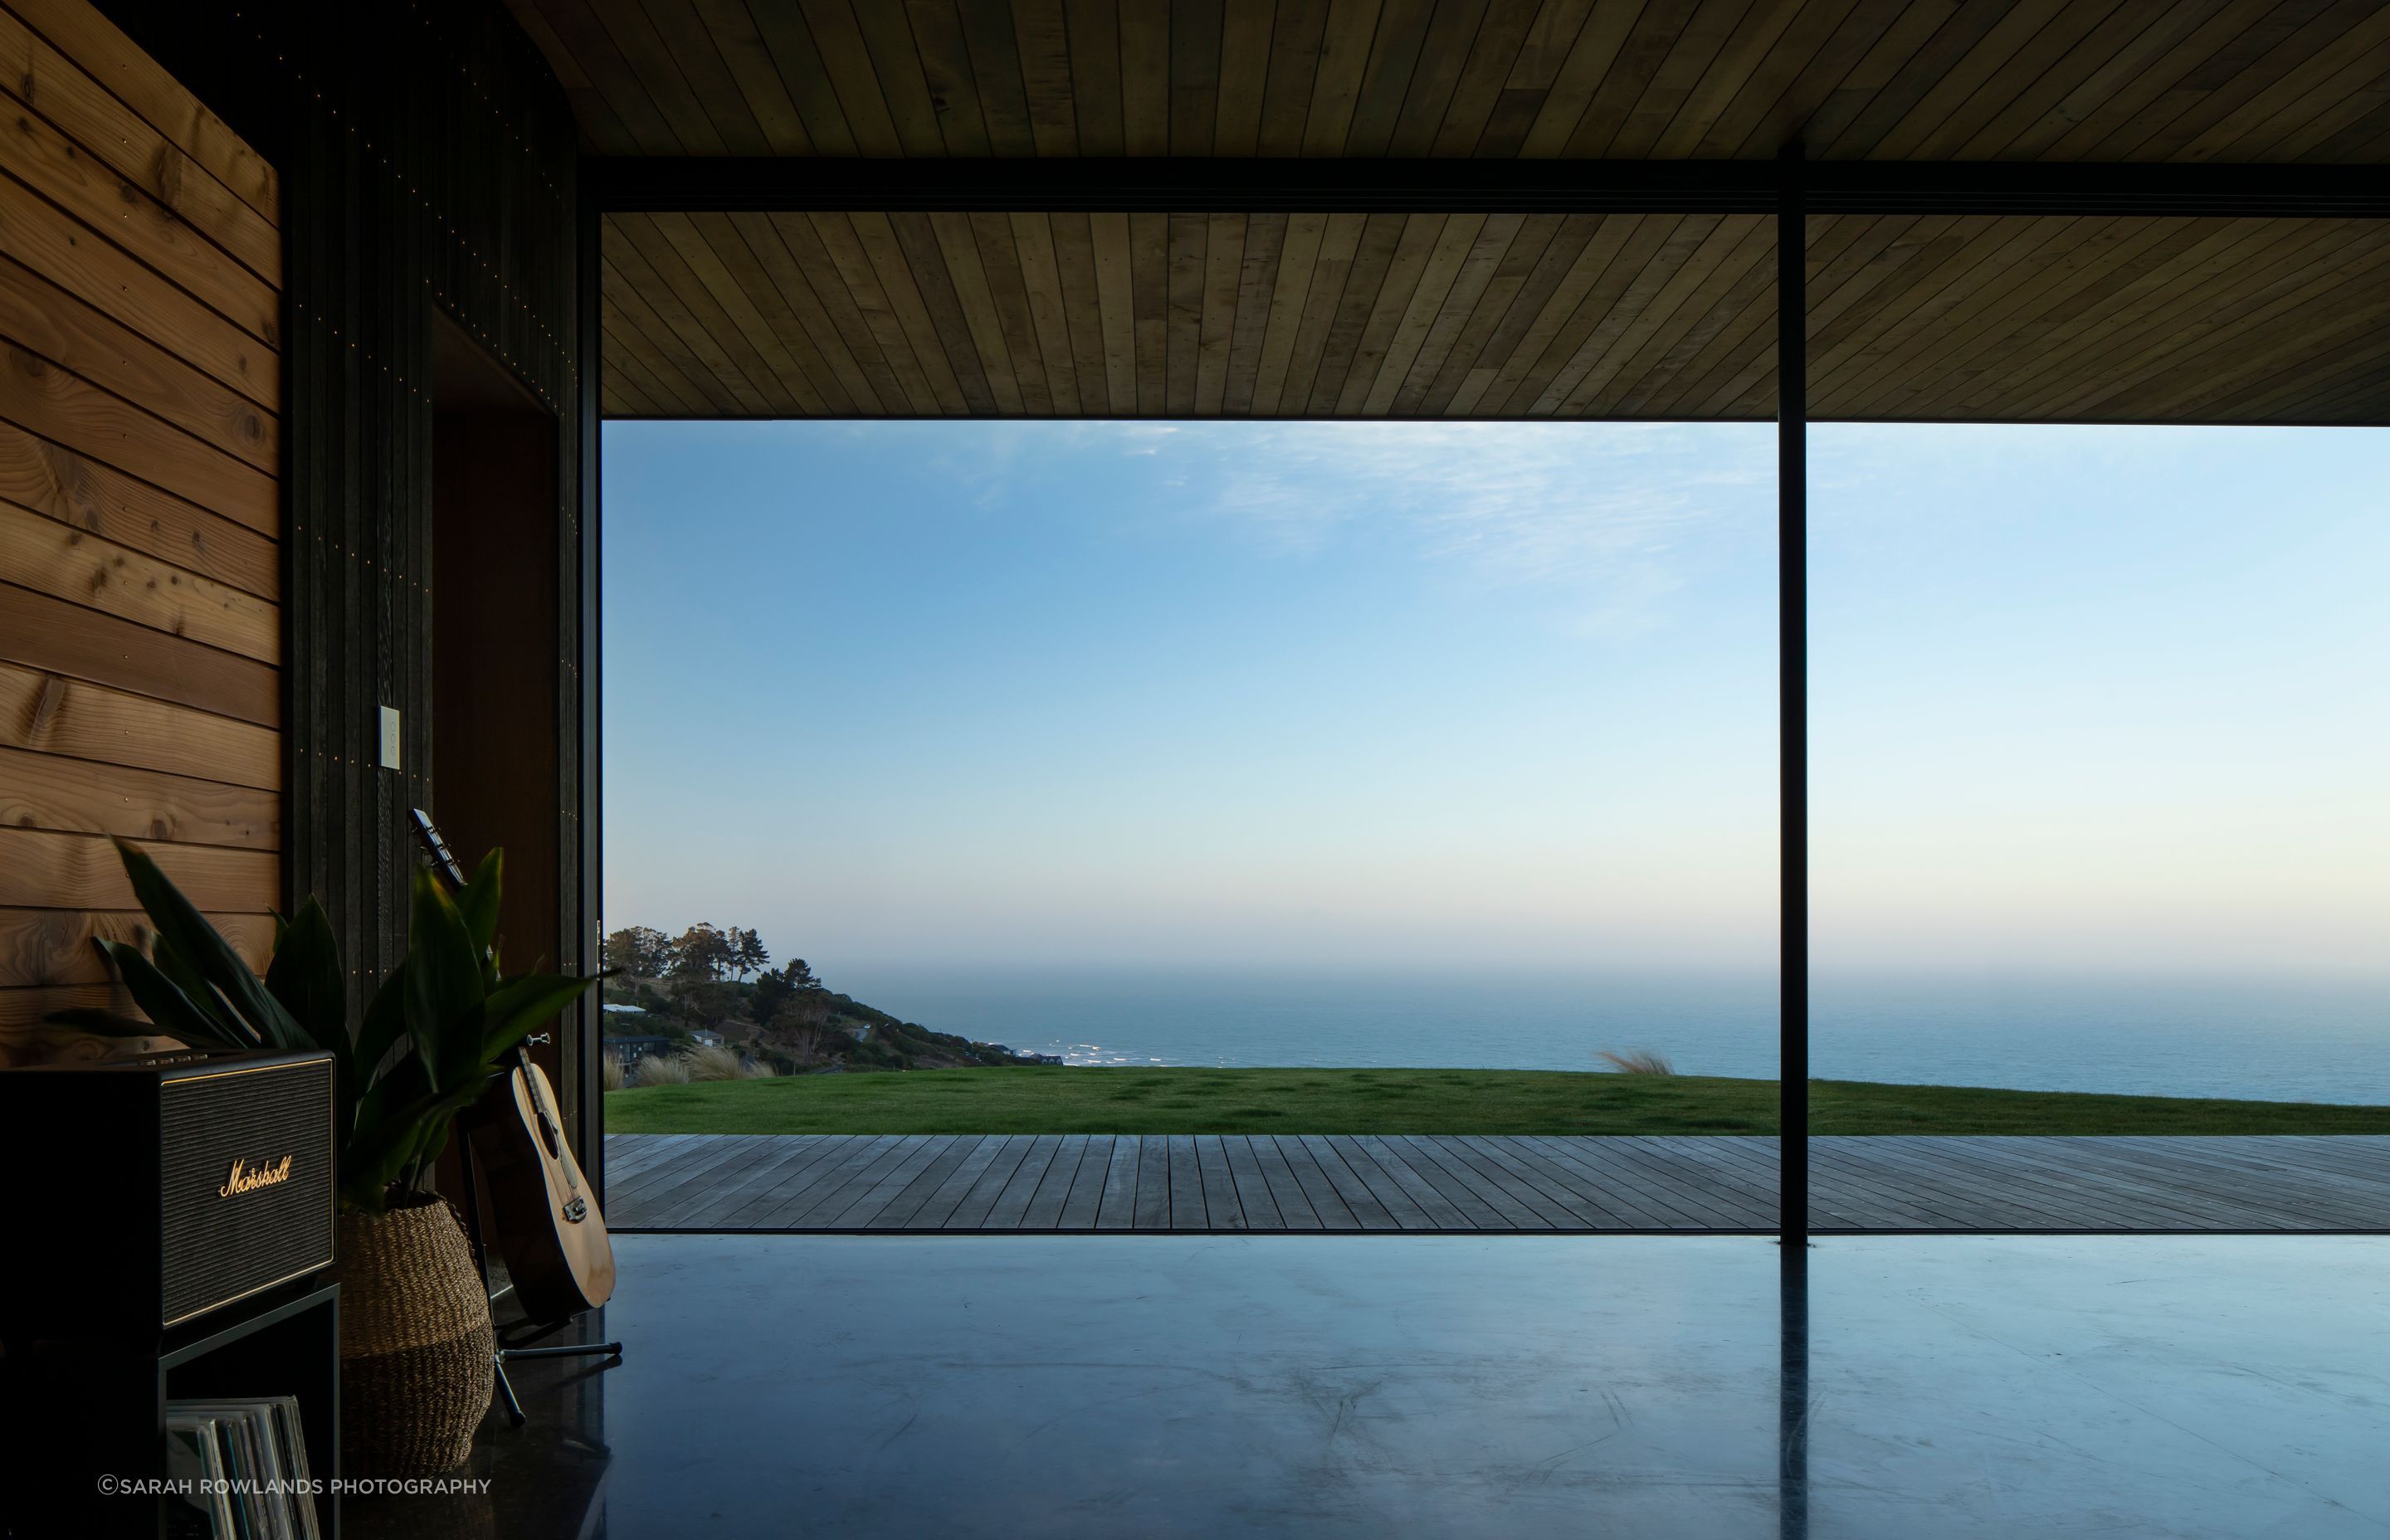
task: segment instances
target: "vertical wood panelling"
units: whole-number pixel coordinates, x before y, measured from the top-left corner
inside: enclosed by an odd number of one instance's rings
[[[0,12],[0,1064],[107,1052],[109,1045],[41,1021],[67,1003],[134,1011],[90,943],[95,935],[138,943],[146,931],[109,839],[137,839],[252,959],[262,961],[283,884],[280,330],[281,199],[275,171],[84,0],[19,0]]]

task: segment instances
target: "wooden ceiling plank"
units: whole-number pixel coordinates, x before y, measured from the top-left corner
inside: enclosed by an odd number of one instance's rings
[[[810,27],[797,4],[782,3],[750,6],[758,34],[796,109],[817,154],[841,158],[895,155],[899,149],[891,125],[881,132],[867,132],[849,119]]]
[[[1201,293],[1194,411],[1200,417],[1215,417],[1221,415],[1226,393],[1249,223],[1247,215],[1213,213],[1208,220]]]
[[[1013,249],[1019,259],[1022,284],[1055,415],[1074,417],[1082,413],[1081,389],[1067,316],[1070,299],[1064,291],[1048,215],[1032,212],[1010,215]]]
[[[1170,216],[1160,213],[1133,213],[1129,217],[1133,334],[1137,363],[1137,410],[1142,416],[1162,416],[1166,409],[1170,289]]]
[[[1947,160],[2007,104],[2038,86],[2080,77],[2122,41],[2114,32],[2102,37],[2102,25],[2122,19],[2116,31],[2127,37],[2148,20],[2151,7],[2118,0],[2031,0],[2015,7],[1911,112],[1871,148],[1876,159]]]
[[[1657,330],[1638,357],[1628,361],[1611,384],[1611,408],[1626,417],[1663,416],[1666,394],[1682,372],[1707,351],[1744,312],[1753,299],[1772,286],[1775,242],[1772,222],[1763,216],[1727,216],[1721,229],[1731,244],[1710,276],[1686,300],[1670,325]]]
[[[1270,45],[1276,14],[1275,0],[1226,0],[1223,5],[1216,114],[1213,131],[1213,154],[1224,158],[1250,158],[1259,152],[1267,81],[1272,66]]]
[[[1509,412],[1517,417],[1547,417],[1569,411],[1572,399],[1591,400],[1653,332],[1666,322],[1725,251],[1715,244],[1722,216],[1703,214],[1679,217],[1669,229],[1663,220],[1646,218],[1643,229],[1602,276],[1594,324],[1588,327],[1568,327],[1574,346],[1557,333],[1546,358],[1566,347],[1549,369],[1538,360],[1539,390],[1531,376],[1512,395]],[[1658,240],[1637,250],[1646,233],[1658,235]]]
[[[1596,85],[1581,117],[1571,128],[1561,153],[1572,159],[1595,159],[1602,155],[1683,33],[1698,18],[1700,6],[1677,0],[1647,0],[1620,45],[1605,74]],[[1742,0],[1728,0],[1741,12]]]
[[[1753,264],[1772,250],[1772,239],[1754,237],[1752,216],[1707,216],[1713,225],[1693,251],[1642,302],[1631,297],[1622,312],[1629,317],[1612,341],[1579,350],[1595,360],[1572,385],[1561,386],[1577,364],[1574,359],[1544,391],[1552,414],[1565,417],[1635,416],[1639,414],[1625,406],[1663,359],[1706,321],[1721,327],[1728,317],[1713,314],[1715,305]],[[1652,276],[1648,270],[1638,288]]]
[[[619,335],[639,358],[649,374],[671,387],[683,415],[726,417],[740,415],[735,403],[721,389],[713,370],[698,366],[687,344],[659,317],[639,288],[623,277],[610,258],[602,263],[603,310]],[[684,370],[683,360],[693,366]]]
[[[1962,392],[1967,397],[1989,390],[2022,412],[2029,402],[2063,400],[2083,391],[2090,380],[2115,379],[2136,355],[2135,340],[2154,338],[2160,350],[2169,347],[2188,319],[2203,316],[2213,305],[2232,303],[2243,265],[2284,246],[2286,231],[2274,222],[2145,222],[2160,228],[2163,239],[2074,294],[2058,296],[2014,324],[2010,336],[1971,352],[1981,386]],[[2292,264],[2300,273],[2312,270],[2312,264],[2301,260]],[[2280,279],[2268,291],[2282,291]]]
[[[1432,391],[1428,410],[1464,415],[1518,353],[1523,340],[1587,248],[1604,230],[1604,218],[1595,214],[1561,215],[1530,256],[1516,246],[1503,266],[1512,271],[1523,260],[1529,270],[1505,284],[1502,274],[1489,289],[1489,298],[1502,301],[1501,314],[1484,329],[1483,340],[1452,362],[1461,372],[1451,390]],[[1611,242],[1623,241],[1631,226],[1625,222],[1609,229]],[[1459,404],[1463,393],[1469,397],[1469,405]]]
[[[1379,22],[1341,153],[1355,158],[1385,157],[1413,93],[1422,88],[1433,93],[1440,62],[1457,67],[1486,0],[1382,0]]]
[[[719,51],[723,64],[757,126],[764,142],[763,153],[780,155],[811,154],[813,144],[802,118],[745,0],[691,0],[692,7]]]
[[[906,346],[925,380],[939,414],[964,417],[975,408],[967,399],[944,336],[916,279],[915,271],[890,215],[879,212],[854,212],[845,218],[901,331]]]
[[[1698,116],[1705,119],[1729,100],[1759,55],[1775,43],[1800,8],[1794,4],[1737,6],[1730,0],[1711,0],[1698,6],[1638,96],[1635,97],[1603,153],[1612,157],[1644,159],[1680,120]]]
[[[1273,17],[1262,110],[1255,153],[1266,157],[1291,157],[1303,153],[1306,120],[1315,87],[1330,0],[1277,0]]]
[[[1474,151],[1541,13],[1549,8],[1544,0],[1490,0],[1465,52],[1458,58],[1448,89],[1437,83],[1442,98],[1431,111],[1423,95],[1415,108],[1407,106],[1390,151],[1401,157],[1466,158]]]
[[[2128,115],[2104,117],[2097,141],[2085,143],[2080,153],[2083,159],[2141,159],[2133,151],[2168,124],[2204,106],[2218,89],[2223,89],[2329,10],[2334,0],[2280,0],[2254,17],[2222,33],[2203,32],[2199,39],[2208,50],[2197,56],[2169,60],[2170,69],[2159,90],[2139,96],[2139,109]],[[2081,142],[2080,131],[2067,140]]]
[[[1259,375],[1290,216],[1284,213],[1261,213],[1247,219],[1221,410],[1226,417],[1250,416]]]
[[[1764,136],[1767,145],[1759,153],[1771,155],[1796,134],[1810,106],[1821,101],[1882,32],[1886,20],[1863,0],[1805,0],[1776,45],[1767,51],[1712,121],[1690,136],[1673,126],[1666,143],[1693,158],[1718,159],[1735,156],[1755,136]]]
[[[1517,157],[1544,110],[1560,74],[1575,49],[1595,10],[1593,0],[1544,0],[1530,24],[1508,71],[1499,77],[1483,117],[1458,105],[1471,98],[1465,82],[1433,153],[1457,158],[1508,159]]]
[[[933,414],[935,401],[858,248],[854,246],[842,217],[787,213],[763,216],[762,225],[741,225],[752,250],[772,237],[779,243],[811,299],[809,306],[790,282],[776,274],[777,285],[801,320],[826,319],[829,332],[853,364],[881,412],[893,417]]]
[[[1417,302],[1451,219],[1445,214],[1413,214],[1404,221],[1390,263],[1361,328],[1334,401],[1333,411],[1342,417],[1362,415],[1365,403],[1376,391],[1405,320]],[[1399,387],[1402,371],[1397,369],[1384,381],[1388,397]],[[1434,309],[1432,302],[1420,323],[1422,328]]]
[[[2204,18],[2145,66],[2118,79],[2101,95],[2073,100],[2071,112],[2061,109],[2064,121],[2048,122],[2020,137],[2007,153],[2041,160],[2068,160],[2093,159],[2093,148],[2134,123],[2164,122],[2202,93],[2184,83],[2259,26],[2290,25],[2276,0],[2231,0],[2229,5]],[[2326,0],[2293,0],[2309,16]],[[2197,12],[2186,6],[2184,14],[2197,18]]]
[[[1341,156],[1370,58],[1381,10],[1381,0],[1331,0],[1314,75],[1301,148],[1303,156]]]
[[[1476,314],[1507,252],[1525,224],[1525,215],[1501,212],[1485,218],[1443,301],[1388,407],[1392,414],[1405,417],[1421,415],[1424,402],[1444,365],[1459,344],[1471,316]]]
[[[863,154],[893,158],[908,153],[933,153],[941,140],[933,126],[915,121],[899,127],[895,106],[884,89],[862,30],[847,0],[794,0],[842,111]],[[884,0],[863,0],[867,6],[884,5]]]
[[[1114,0],[1065,0],[1072,94],[1075,110],[1075,129],[1080,154],[1093,157],[1120,157],[1124,151],[1119,15]]]
[[[2253,345],[2244,340],[2252,332],[2269,328],[2307,305],[2319,303],[2347,314],[2346,294],[2366,291],[2362,280],[2378,276],[2390,257],[2390,243],[2366,232],[2342,232],[2352,237],[2338,250],[2290,268],[2255,291],[2238,291],[2228,270],[2178,299],[2167,291],[2145,311],[2144,324],[2111,342],[2108,366],[2053,377],[2041,391],[2007,392],[2022,410],[2049,411],[2056,402],[2078,396],[2093,404],[2148,383],[2168,385],[2188,377],[2192,361],[2219,349],[2231,350],[2232,371],[2255,365],[2271,335]],[[2086,381],[2097,381],[2097,390],[2086,391]]]
[[[1366,393],[1355,408],[1360,416],[1385,417],[1403,390],[1437,319],[1443,314],[1487,223],[1486,214],[1455,214],[1445,221],[1422,266],[1420,276],[1400,314]],[[1491,262],[1484,265],[1490,275]]]
[[[1966,336],[1980,317],[1998,309],[2018,285],[2032,281],[2049,253],[2064,254],[2067,230],[2076,222],[2063,217],[2039,220],[1987,221],[1986,238],[1968,252],[1952,277],[1899,317],[1869,353],[1868,383],[1894,390]],[[1813,405],[1820,412],[1857,416],[1821,391],[1813,393]]]
[[[1170,154],[1177,157],[1207,157],[1214,154],[1215,128],[1219,115],[1224,19],[1222,0],[1172,0],[1169,8]]]
[[[1345,274],[1343,285],[1303,409],[1304,415],[1315,417],[1335,416],[1340,392],[1356,362],[1364,332],[1374,314],[1406,230],[1420,216],[1381,213],[1368,216]]]
[[[1074,372],[1086,416],[1103,416],[1109,409],[1110,383],[1091,221],[1086,213],[1071,212],[1049,215]]]
[[[1131,157],[1163,156],[1171,153],[1172,61],[1171,55],[1171,19],[1165,6],[1149,4],[1144,0],[1121,0],[1117,13],[1124,152]]]
[[[819,302],[811,281],[800,273],[767,215],[700,213],[688,216],[692,225],[705,237],[714,258],[745,290],[776,348],[788,353],[790,366],[778,375],[799,403],[825,415],[847,415],[877,405],[878,399]]]
[[[2031,154],[2033,148],[2051,142],[2125,85],[2143,74],[2203,24],[2225,10],[2233,0],[2177,0],[2165,6],[2123,6],[2110,15],[2083,45],[2043,78],[2015,92],[1953,152],[1953,158],[1970,160],[2012,159]]]
[[[1421,416],[1445,416],[1471,370],[1488,353],[1493,335],[1499,329],[1523,286],[1534,280],[1547,251],[1556,237],[1567,234],[1581,247],[1585,236],[1573,232],[1566,216],[1552,214],[1527,215],[1497,260],[1495,270],[1416,406]]]
[[[898,212],[887,216],[918,295],[928,314],[945,362],[970,416],[995,416],[1000,410],[930,215],[919,212]]]
[[[2306,326],[2294,323],[2305,307],[2288,302],[2246,318],[2228,333],[2204,340],[2198,352],[2178,360],[2175,366],[2138,388],[2105,392],[2088,404],[2093,411],[2159,419],[2230,417],[2246,410],[2267,410],[2314,390],[2314,381],[2348,364],[2369,362],[2390,353],[2390,298],[2351,310],[2329,299],[2306,311]],[[2200,361],[2217,353],[2227,354],[2227,367],[2203,367]],[[2252,351],[2246,338],[2260,331],[2265,339]]]
[[[1037,155],[1039,148],[1009,0],[959,0],[959,13],[992,154],[1001,158],[1026,158]]]
[[[1851,26],[1826,53],[1797,79],[1771,118],[1763,122],[1737,152],[1745,156],[1771,154],[1784,142],[1782,133],[1797,133],[1809,160],[1830,159],[1831,148],[1886,87],[1946,28],[1960,9],[1960,0],[1868,0]]]
[[[1329,214],[1304,291],[1303,310],[1294,332],[1282,386],[1273,415],[1291,417],[1303,416],[1321,366],[1321,361],[1368,220],[1366,215],[1347,212]]]
[[[1131,417],[1138,413],[1136,314],[1133,289],[1129,215],[1116,213],[1093,213],[1088,216],[1096,263],[1096,289],[1103,342],[1104,376],[1110,409],[1115,417]]]
[[[1167,323],[1165,362],[1165,410],[1176,418],[1194,415],[1203,307],[1209,226],[1204,214],[1175,213],[1168,215]]]
[[[953,0],[906,0],[905,9],[946,155],[957,159],[983,159],[994,153],[963,22]]]
[[[2002,393],[2020,406],[2060,399],[2088,379],[2114,379],[2157,337],[2176,333],[2187,316],[2242,302],[2259,303],[2294,289],[2341,262],[2345,246],[2363,237],[2356,228],[2332,231],[2312,247],[2300,221],[2147,221],[2158,237],[2129,263],[2046,309],[2042,317],[2056,334],[1999,385]],[[2254,293],[2246,289],[2241,274],[2264,271],[2273,276]]]
[[[1644,138],[1649,154],[1667,160],[1691,156],[1735,105],[1756,94],[1771,103],[1831,37],[1831,25],[1848,12],[1853,0],[1817,0],[1810,4],[1757,5],[1745,14],[1740,25],[1727,37],[1707,69],[1686,93],[1681,105],[1665,123]]]
[[[999,213],[974,213],[967,216],[1025,412],[1034,417],[1052,417],[1056,408],[1055,393],[1048,374],[1050,361],[1043,355],[1022,270],[1021,255],[1009,217]]]
[[[857,0],[849,7],[853,25],[867,58],[878,93],[906,156],[935,157],[944,154],[945,132],[942,114],[933,103],[923,50],[913,32],[906,6],[885,0]]]
[[[1643,392],[1642,413],[1656,417],[1689,420],[1697,415],[1692,405],[1707,388],[1732,372],[1731,364],[1748,344],[1770,345],[1774,338],[1774,275],[1772,236],[1767,254],[1737,283],[1718,307],[1718,324],[1687,350],[1685,358],[1667,361]]]
[[[1481,416],[1521,417],[1554,375],[1568,364],[1585,339],[1600,326],[1655,251],[1685,225],[1686,216],[1676,214],[1600,216],[1593,235],[1497,366],[1493,380],[1475,404]]]
[[[2115,142],[2132,138],[2127,158],[2135,160],[2190,159],[2190,148],[2201,133],[2227,119],[2234,110],[2310,64],[2329,71],[2337,46],[2351,29],[2380,13],[2375,0],[2337,0],[2261,54],[2215,83],[2146,135],[2119,135]],[[2277,25],[2297,14],[2289,4],[2280,6],[2268,20]],[[2249,33],[2250,44],[2273,32],[2270,27]]]
[[[601,321],[606,349],[606,365],[610,386],[618,374],[629,377],[660,415],[688,417],[706,415],[703,398],[683,381],[679,390],[668,385],[657,353],[647,338],[635,329],[610,294],[601,303]]]
[[[1327,230],[1329,215],[1316,213],[1290,214],[1274,280],[1269,292],[1269,308],[1253,388],[1252,415],[1269,418],[1279,413],[1296,340],[1307,304],[1308,289]]]
[[[1013,30],[1034,147],[1039,156],[1068,157],[1080,154],[1072,65],[1063,0],[1012,0]]]
[[[2318,117],[2330,115],[2338,104],[2361,101],[2370,88],[2379,96],[2385,80],[2385,62],[2390,62],[2390,7],[2384,7],[2348,30],[2313,58],[2284,74],[2274,83],[2181,145],[2177,159],[2211,161],[2228,153],[2235,160],[2274,160],[2272,148]]]
[[[2281,158],[2307,162],[2369,164],[2382,158],[2376,142],[2390,135],[2390,90],[2368,91],[2350,102],[2356,110],[2342,122],[2316,123],[2319,133],[2300,135],[2296,140],[2276,147]]]
[[[584,0],[649,103],[669,125],[675,143],[690,155],[729,154],[732,149],[713,112],[717,108],[735,116],[745,114],[744,100],[731,88],[717,93],[732,99],[711,104],[683,71],[702,66],[666,41],[653,19],[637,0]],[[687,24],[675,42],[699,45],[702,54],[713,54],[690,13],[677,7],[662,7],[665,15]],[[734,130],[743,153],[754,153],[763,137],[750,117],[745,134]]]
[[[608,243],[607,260],[614,265],[620,282],[636,289],[668,328],[679,347],[707,372],[708,383],[719,386],[718,394],[741,416],[768,416],[770,373],[751,379],[741,361],[733,359],[726,345],[738,329],[721,313],[719,305],[658,226],[659,219],[685,225],[686,215],[614,214],[609,216],[609,233],[620,238]],[[744,350],[753,357],[752,344]]]
[[[831,379],[847,397],[855,414],[901,416],[902,395],[851,307],[834,272],[800,215],[736,213],[724,216],[790,314],[828,367],[829,378],[818,383],[826,398],[831,397]]]
[[[1867,101],[1842,124],[1831,141],[1808,144],[1808,153],[1815,159],[1867,159],[1874,146],[1939,87],[1997,26],[2018,6],[2019,0],[1975,0],[1951,9],[1947,19],[1903,58],[1869,58],[1854,73],[1848,85],[1870,88]],[[1881,64],[1879,71],[1867,69],[1870,63]]]
[[[2312,394],[2284,404],[2267,420],[2290,423],[2322,423],[2364,426],[2390,426],[2390,360],[2371,366],[2352,366],[2337,380]]]
[[[1018,417],[1026,411],[1001,324],[979,254],[976,238],[968,215],[957,213],[933,213],[927,215],[972,340],[972,344],[989,391],[1000,414]]]
[[[687,279],[658,249],[647,248],[649,265],[681,292],[689,311],[765,400],[777,404],[792,400],[807,404],[809,412],[820,413],[823,401],[785,340],[786,313],[776,287],[761,279],[746,243],[722,215],[650,215],[655,230],[686,269]],[[710,310],[688,287],[690,277],[711,302]]]

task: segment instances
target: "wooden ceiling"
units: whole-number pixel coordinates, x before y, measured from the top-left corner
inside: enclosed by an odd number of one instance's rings
[[[636,155],[1770,158],[1796,133],[1817,159],[2375,161],[2390,136],[2390,6],[2339,0],[508,0],[572,96],[591,148]]]
[[[2390,155],[2390,5],[2377,0],[508,0],[572,96],[591,151],[612,156],[1761,159],[1793,138],[1825,160],[2374,164]],[[1756,418],[1774,413],[1772,221],[1748,214],[1234,212],[615,212],[604,228],[605,411],[611,417],[1061,416]],[[1913,420],[2390,422],[2390,317],[2381,298],[2386,221],[1839,215],[1808,221],[1812,415]]]

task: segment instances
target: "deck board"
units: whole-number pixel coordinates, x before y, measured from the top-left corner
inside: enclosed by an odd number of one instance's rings
[[[607,1215],[615,1230],[1200,1232],[1767,1232],[1774,1227],[1778,1152],[1773,1138],[1705,1136],[1232,1135],[649,1136],[608,1135]],[[1811,1223],[1816,1233],[2106,1231],[2330,1232],[2390,1230],[2390,1136],[2019,1137],[1906,1135],[1813,1138]]]

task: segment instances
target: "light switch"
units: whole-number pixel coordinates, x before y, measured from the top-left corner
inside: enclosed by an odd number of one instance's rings
[[[403,769],[402,735],[402,715],[396,708],[385,706],[380,709],[380,763],[383,767],[394,770]]]

